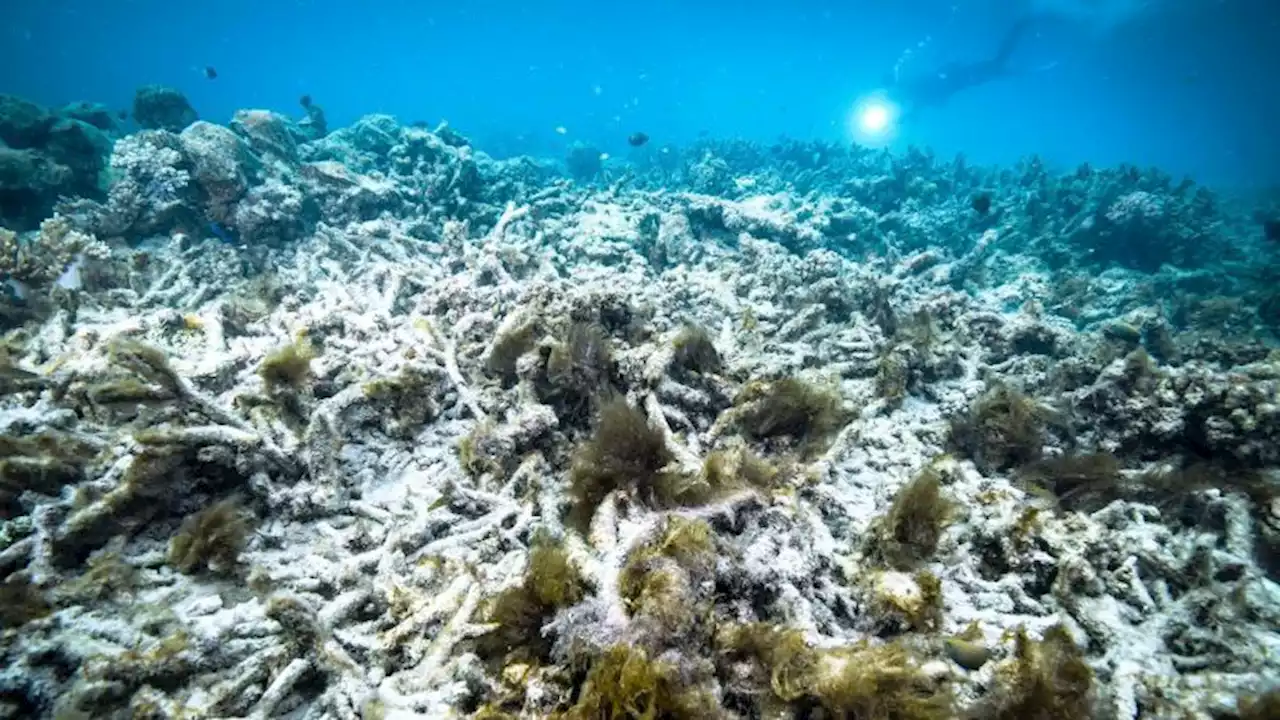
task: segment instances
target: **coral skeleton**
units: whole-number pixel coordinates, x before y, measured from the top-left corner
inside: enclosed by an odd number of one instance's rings
[[[90,164],[111,181],[96,193],[34,155],[25,159],[62,179],[0,230],[1,269],[27,296],[5,296],[0,376],[0,718],[801,718],[1272,718],[1280,681],[1280,351],[1275,282],[1232,270],[1260,231],[1206,191],[1128,168],[1051,174],[1033,161],[1003,169],[815,144],[703,140],[659,163],[609,160],[582,144],[566,165],[490,158],[448,125],[432,130],[376,114],[334,129],[312,105],[303,124],[270,110],[242,110],[226,126],[200,120],[177,91],[151,86],[137,96],[143,131],[121,136]]]

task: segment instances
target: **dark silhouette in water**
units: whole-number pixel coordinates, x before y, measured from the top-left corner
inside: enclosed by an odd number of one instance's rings
[[[1280,218],[1270,218],[1262,221],[1265,238],[1272,242],[1280,243]]]
[[[312,139],[323,137],[327,134],[327,123],[323,109],[314,103],[310,94],[302,94],[299,99],[299,103],[308,116],[299,123],[300,128]]]
[[[637,132],[630,135],[627,140],[632,147],[638,147],[642,146],[648,142],[649,136],[643,132]]]
[[[212,66],[205,66],[204,70],[204,74],[207,79],[212,80],[217,78],[218,76],[217,70]]]
[[[891,84],[896,99],[904,108],[906,113],[914,113],[925,107],[944,105],[952,96],[964,90],[982,85],[1013,74],[1009,61],[1018,44],[1032,22],[1032,18],[1028,16],[1020,19],[1005,35],[995,54],[988,59],[966,62],[952,62],[924,75],[908,78],[893,78]]]
[[[992,197],[990,193],[985,191],[974,194],[971,200],[971,208],[980,215],[985,215],[989,213],[992,203]]]

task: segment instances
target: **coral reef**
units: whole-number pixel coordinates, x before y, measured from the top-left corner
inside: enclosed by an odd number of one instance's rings
[[[132,108],[132,116],[141,128],[151,130],[163,130],[175,133],[181,132],[190,125],[198,120],[198,116],[185,96],[175,88],[157,85],[146,85],[136,90]]]
[[[0,717],[249,718],[475,717],[480,718],[1172,718],[1269,717],[1280,680],[1280,579],[1278,302],[1264,224],[1203,188],[1128,167],[1053,173],[1034,158],[1007,168],[787,140],[770,145],[710,139],[622,160],[576,145],[562,162],[493,159],[456,130],[373,115],[334,129],[308,96],[299,120],[265,108],[239,110],[226,125],[201,120],[176,90],[146,87],[136,97],[137,131],[123,136],[109,111],[86,103],[52,109],[0,96],[0,240],[6,284],[0,366]]]

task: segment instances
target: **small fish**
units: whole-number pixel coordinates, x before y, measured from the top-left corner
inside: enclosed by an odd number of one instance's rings
[[[627,138],[628,143],[633,147],[640,147],[646,144],[649,140],[649,136],[643,132],[635,132]]]
[[[566,135],[568,131],[566,127],[562,126],[557,126],[554,130],[557,134],[562,135]]]
[[[32,292],[27,284],[12,277],[5,279],[5,285],[9,291],[12,298],[19,301],[26,301]]]
[[[1272,218],[1263,221],[1263,229],[1265,238],[1271,242],[1280,243],[1280,218]]]
[[[123,121],[129,119],[129,111],[123,109],[118,111],[117,116],[119,120]]]
[[[305,94],[300,97],[299,102],[301,106],[305,109],[309,109],[312,105],[312,99],[309,94]]]
[[[77,254],[72,261],[55,281],[55,285],[66,290],[79,290],[83,286],[80,269],[84,259],[83,254]]]
[[[609,160],[610,156],[608,153],[600,153],[599,156],[600,161],[603,162]]]
[[[225,243],[233,245],[237,243],[231,231],[219,223],[210,221],[209,226],[210,231],[219,239]]]
[[[992,195],[988,192],[981,192],[974,195],[971,199],[971,206],[974,211],[981,215],[985,215],[990,211],[992,203]]]
[[[206,78],[210,80],[215,80],[218,76],[217,69],[210,65],[205,66],[203,71]]]

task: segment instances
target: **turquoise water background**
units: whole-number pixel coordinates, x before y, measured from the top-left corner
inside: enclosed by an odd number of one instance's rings
[[[560,156],[571,141],[589,142],[606,152],[624,153],[628,134],[641,129],[657,143],[685,143],[705,134],[713,137],[849,139],[850,109],[901,60],[906,72],[926,72],[944,62],[988,55],[1017,16],[1034,9],[1013,1],[847,1],[633,2],[629,3],[473,1],[448,4],[422,1],[228,0],[213,2],[48,0],[17,4],[6,6],[0,33],[0,90],[50,104],[89,99],[127,109],[136,86],[160,82],[183,90],[204,118],[225,122],[238,107],[261,107],[299,115],[298,96],[310,93],[336,128],[372,111],[432,123],[445,119],[493,154],[529,153]],[[1070,11],[1039,21],[1014,58],[1020,68],[1043,68],[971,91],[900,129],[894,147],[915,143],[982,162],[1007,163],[1034,152],[1059,165],[1134,163],[1159,166],[1223,188],[1280,185],[1280,28],[1280,3],[1255,0],[1093,0],[1036,0]],[[217,80],[203,77],[206,64],[218,69]]]

